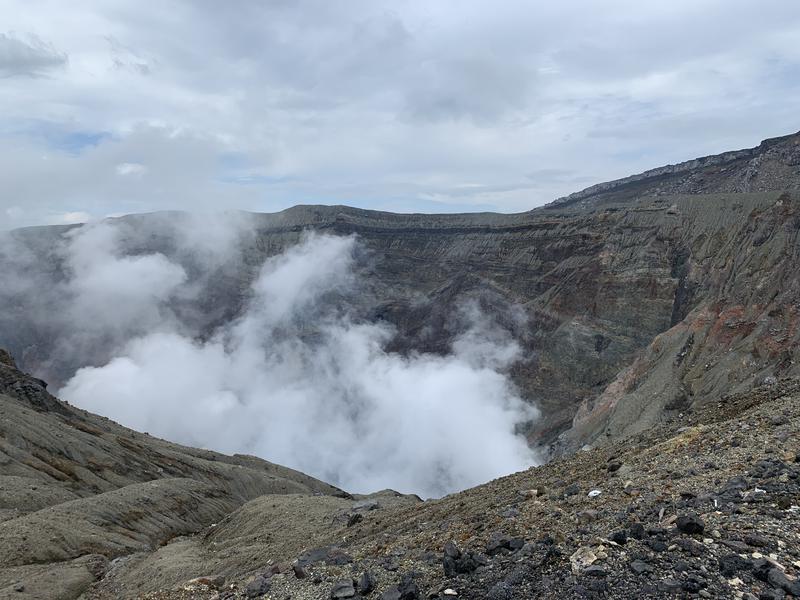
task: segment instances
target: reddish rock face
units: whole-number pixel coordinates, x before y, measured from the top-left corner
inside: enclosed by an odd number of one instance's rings
[[[683,243],[691,248],[690,267],[679,284],[693,291],[688,313],[669,330],[655,337],[597,398],[584,401],[576,414],[573,430],[566,436],[572,445],[635,433],[666,417],[674,416],[726,394],[746,390],[761,383],[797,374],[798,312],[800,305],[800,278],[796,266],[800,257],[800,205],[797,194],[738,195],[724,198],[695,197],[691,208],[697,215],[683,230]],[[742,212],[740,218],[732,223],[726,209]],[[716,200],[723,203],[714,209]]]

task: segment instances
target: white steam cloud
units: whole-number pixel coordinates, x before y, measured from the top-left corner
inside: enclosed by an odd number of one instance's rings
[[[164,321],[163,306],[187,279],[186,273],[182,267],[171,262],[161,253],[132,256],[120,256],[118,249],[119,229],[106,224],[73,230],[68,236],[71,240],[67,263],[72,275],[67,287],[73,301],[69,302],[70,318],[95,334],[118,335],[136,329],[146,331],[157,326]]]
[[[444,495],[531,466],[537,459],[517,429],[537,416],[534,408],[522,400],[506,372],[519,357],[519,346],[480,312],[476,304],[465,304],[459,317],[471,326],[454,341],[449,355],[414,354],[406,356],[385,350],[394,333],[389,325],[361,321],[348,310],[348,298],[359,292],[354,267],[355,238],[314,235],[264,263],[251,287],[251,295],[244,312],[201,340],[177,324],[167,307],[174,298],[193,291],[184,268],[157,253],[126,257],[117,247],[119,231],[108,222],[82,228],[71,236],[69,248],[71,310],[78,322],[135,333],[105,365],[80,368],[59,393],[63,399],[137,429],[179,442],[223,451],[253,454],[298,469],[357,493],[391,488],[428,497]]]

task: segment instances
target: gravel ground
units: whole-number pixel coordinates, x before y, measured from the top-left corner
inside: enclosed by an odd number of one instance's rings
[[[382,599],[447,598],[720,598],[769,599],[800,596],[800,463],[800,385],[785,381],[750,393],[727,398],[625,442],[590,450],[438,500],[425,502],[377,500],[377,507],[340,499],[326,511],[311,511],[311,497],[286,497],[292,516],[281,522],[283,541],[273,542],[259,567],[240,577],[229,562],[226,574],[208,571],[206,579],[147,594],[147,598],[229,598],[314,599],[360,597],[365,588],[375,588],[362,596]],[[245,505],[248,533],[272,531],[269,515]],[[211,543],[219,534],[206,534],[204,545]]]

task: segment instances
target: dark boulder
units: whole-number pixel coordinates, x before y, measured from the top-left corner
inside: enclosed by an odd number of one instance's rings
[[[636,523],[632,523],[628,529],[630,537],[635,539],[640,540],[644,539],[645,535],[645,529],[643,524],[639,522],[634,522]]]
[[[372,592],[375,588],[377,583],[375,578],[373,574],[369,571],[365,571],[361,576],[358,581],[357,587],[358,591],[361,595],[366,595]]]
[[[752,562],[748,559],[743,558],[737,554],[729,554],[719,558],[719,564],[720,572],[726,577],[731,578],[735,576],[738,572],[750,570],[752,567]]]
[[[494,556],[505,550],[508,550],[511,539],[509,536],[495,531],[490,537],[486,547],[486,553],[490,556]]]
[[[618,544],[623,545],[627,543],[628,537],[626,530],[622,529],[624,530],[619,530],[612,533],[609,537],[610,540]]]
[[[705,529],[705,523],[701,518],[694,514],[688,514],[678,517],[676,524],[679,531],[686,534],[702,534]]]

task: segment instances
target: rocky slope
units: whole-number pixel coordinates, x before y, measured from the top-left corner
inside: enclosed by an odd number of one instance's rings
[[[769,598],[800,597],[800,437],[800,382],[785,380],[747,393],[721,398],[700,410],[667,422],[625,443],[615,443],[501,479],[443,499],[410,506],[346,502],[322,507],[322,501],[297,497],[284,503],[254,501],[196,542],[209,554],[237,537],[245,523],[260,522],[262,535],[276,535],[270,523],[292,514],[302,529],[306,510],[325,523],[323,534],[299,552],[293,551],[297,533],[290,527],[279,534],[286,546],[272,544],[260,568],[242,578],[219,578],[210,563],[184,572],[198,579],[147,594],[148,598],[282,598],[309,599],[369,597],[382,599],[455,598],[505,600],[520,598]],[[166,563],[185,550],[168,546],[159,552]]]
[[[553,444],[558,452],[635,432],[708,398],[749,388],[765,379],[797,375],[798,261],[800,250],[800,134],[765,141],[758,147],[666,167],[585,190],[540,209],[521,214],[401,215],[341,207],[300,206],[275,214],[247,215],[253,234],[243,237],[235,256],[204,278],[195,259],[181,254],[176,238],[182,214],[128,216],[117,222],[125,228],[127,253],[136,254],[158,251],[183,265],[202,289],[198,300],[175,309],[204,333],[242,310],[250,285],[262,261],[296,243],[306,229],[359,236],[364,247],[357,273],[364,288],[352,307],[362,318],[388,320],[398,328],[393,350],[446,352],[458,328],[451,317],[465,298],[477,299],[522,344],[524,359],[515,366],[513,376],[525,396],[542,409],[543,418],[528,432],[531,444]],[[30,307],[31,293],[21,292],[3,297],[5,308],[0,318],[0,341],[19,357],[23,367],[59,385],[79,366],[107,361],[101,348],[66,353],[54,347],[60,332],[44,328]],[[36,281],[35,289],[49,288],[66,276],[58,247],[67,228],[35,228],[11,233],[15,245],[0,258],[0,268],[10,280],[19,268]],[[59,311],[57,297],[38,307],[43,312]],[[19,263],[20,253],[33,260]]]
[[[595,206],[608,200],[615,202],[622,198],[632,199],[640,196],[693,195],[715,193],[748,193],[781,190],[800,190],[800,144],[796,134],[765,140],[755,148],[726,152],[653,169],[621,179],[595,185],[557,200],[548,206],[552,208],[568,205],[586,207]]]
[[[149,551],[175,537],[202,530],[250,500],[266,494],[319,494],[346,497],[344,492],[295,471],[248,456],[225,456],[209,451],[186,448],[126,429],[104,418],[71,407],[50,396],[42,382],[19,371],[10,356],[4,351],[0,352],[0,597],[31,598],[76,597],[107,570],[109,560],[136,552]]]

